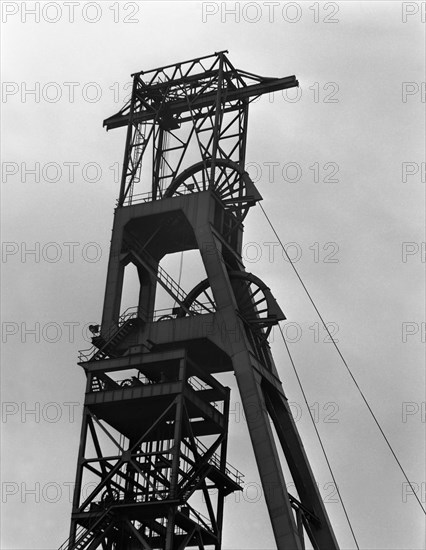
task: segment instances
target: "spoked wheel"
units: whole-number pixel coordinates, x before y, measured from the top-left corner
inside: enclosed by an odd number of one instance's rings
[[[214,313],[216,310],[216,305],[210,285],[209,280],[205,279],[193,288],[188,294],[177,314],[177,317],[182,317],[186,316],[188,312],[194,314]]]
[[[247,173],[235,162],[225,159],[209,159],[193,165],[185,170],[175,178],[165,193],[165,197],[177,196],[212,189],[216,194],[223,204],[226,211],[235,217],[234,227],[240,224],[247,214],[250,207],[262,198]]]
[[[285,316],[272,295],[270,289],[257,277],[249,273],[237,271],[230,271],[229,276],[237,304],[239,313],[245,322],[253,328],[258,330],[266,328],[266,335],[268,335],[273,325],[279,321],[285,319]],[[216,306],[209,280],[205,279],[190,291],[182,307],[177,314],[178,317],[184,317],[187,313],[187,311],[195,313],[208,313],[216,311]]]

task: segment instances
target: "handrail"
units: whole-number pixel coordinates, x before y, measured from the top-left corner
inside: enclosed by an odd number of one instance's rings
[[[196,391],[206,391],[211,389],[215,389],[210,386],[195,379],[197,377],[191,376],[187,381],[190,386]],[[210,406],[211,405],[221,413],[222,413],[221,408],[216,401],[209,401]]]
[[[164,197],[158,197],[155,199],[152,197],[154,196],[152,192],[146,192],[142,193],[138,193],[131,196],[127,196],[123,206],[130,206],[136,204],[151,202],[158,199],[162,199]],[[182,195],[190,194],[199,191],[186,187],[181,190],[180,189],[178,194],[174,195],[174,197]],[[195,182],[202,186],[203,184],[202,180]]]
[[[174,307],[169,307],[167,308],[163,308],[154,310],[153,315],[153,322],[169,319],[175,319],[177,315],[175,311],[178,308]],[[212,305],[208,302],[198,302],[191,304],[191,309],[195,313],[200,315],[205,314],[211,313],[207,307]]]
[[[226,461],[225,472],[228,476],[233,478],[238,484],[242,483],[243,481],[244,474]],[[214,466],[221,470],[221,461],[220,457],[217,453],[213,453],[209,460],[211,460]],[[196,447],[204,453],[209,450],[200,440],[196,439]]]
[[[232,479],[239,485],[243,483],[244,474],[227,462],[225,464],[225,474]],[[207,463],[221,471],[221,459],[218,453],[214,452],[210,457]],[[196,446],[199,451],[201,455],[206,454],[209,450],[199,439],[195,438]],[[187,450],[190,450],[189,446]],[[189,469],[187,473],[190,471]]]
[[[124,311],[120,316],[118,322],[118,326],[114,326],[109,329],[104,337],[105,345],[109,342],[115,333],[130,319],[139,317],[139,313],[141,312],[141,308],[138,306],[131,306]],[[103,348],[99,348],[95,345],[93,345],[87,349],[79,350],[79,362],[87,362],[92,358],[94,354],[101,350]]]
[[[189,509],[190,515],[192,511],[192,516],[195,516],[195,520],[198,524],[199,525],[211,531],[212,529],[212,524],[209,518],[208,518],[199,512],[198,512],[191,506],[187,503],[186,504],[186,505]]]
[[[124,242],[138,254],[141,256],[142,260],[146,262],[146,265],[158,279],[167,292],[168,291],[176,301],[181,302],[185,299],[186,295],[181,288],[164,269],[160,267],[154,259],[148,252],[132,235],[128,235],[127,238],[125,236]]]
[[[124,242],[139,255],[147,268],[151,271],[158,281],[171,296],[177,302],[183,307],[188,314],[195,315],[199,314],[199,311],[206,307],[195,299],[192,303],[191,307],[197,306],[198,310],[187,308],[184,303],[187,297],[187,295],[177,282],[162,268],[146,249],[147,248],[138,242],[136,237],[130,234],[124,238]]]
[[[93,523],[87,527],[80,525],[77,529],[75,534],[75,538],[73,548],[76,548],[77,545],[81,543],[84,538],[91,532],[93,532],[93,530],[98,524],[102,522],[109,513],[111,508],[107,508],[101,516],[95,518]],[[70,547],[70,542],[72,537],[67,538],[57,550],[72,550]]]

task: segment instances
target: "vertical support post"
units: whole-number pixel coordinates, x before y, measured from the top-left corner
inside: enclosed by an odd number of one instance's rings
[[[288,497],[284,478],[274,440],[261,387],[261,377],[254,370],[250,363],[250,357],[247,352],[243,352],[234,357],[234,368],[252,443],[258,469],[273,529],[278,550],[302,550],[298,531]]]
[[[139,309],[139,316],[144,319],[146,317],[146,321],[152,321],[154,312],[156,292],[156,288],[155,284],[156,280],[154,276],[144,268],[138,266],[138,273],[140,284],[140,288],[138,305]]]
[[[83,412],[82,424],[80,438],[76,474],[76,479],[73,497],[72,511],[73,513],[77,511],[79,506],[82,486],[83,470],[83,462],[85,454],[88,428],[88,422],[89,412],[87,407],[85,405]],[[77,524],[72,518],[70,532],[70,548],[72,548],[75,543],[75,539]],[[87,377],[87,387],[91,378]]]
[[[101,333],[106,333],[117,324],[120,314],[120,309],[123,286],[125,268],[121,260],[121,253],[123,234],[123,228],[117,219],[118,213],[116,210],[114,220],[108,265],[107,278],[104,298],[103,313],[102,318]]]
[[[220,466],[222,471],[226,470],[227,445],[229,424],[228,426],[230,403],[230,389],[226,387],[226,398],[224,399],[224,403],[223,416],[227,419],[226,428],[223,440],[221,446]],[[223,489],[219,488],[218,491],[217,514],[217,519],[216,517],[218,534],[219,541],[221,541],[222,537],[223,524],[224,506],[225,497]],[[215,548],[215,550],[220,550],[222,544],[218,543]]]
[[[153,168],[152,191],[152,199],[156,200],[161,197],[160,178],[161,171],[161,167],[164,161],[163,156],[163,152],[164,130],[159,126],[155,134],[154,139],[154,151],[156,143],[157,147],[155,154],[153,150]]]
[[[241,168],[244,169],[245,167],[246,145],[248,125],[248,115],[249,105],[247,101],[242,99],[241,101],[244,105],[240,110],[239,131],[240,135],[239,146],[239,163]]]
[[[296,511],[297,525],[298,529],[300,538],[302,545],[302,550],[305,550],[304,537],[303,528],[303,524],[302,511],[298,507]]]
[[[172,466],[170,480],[170,499],[177,499],[178,476],[179,472],[182,431],[183,399],[184,399],[182,391],[176,398],[173,442],[172,461]],[[165,550],[174,550],[174,535],[176,507],[171,507],[169,511],[166,535],[166,543]],[[185,380],[186,364],[185,358],[180,360],[178,379],[183,386]]]
[[[221,123],[223,114],[222,111],[222,94],[223,76],[224,56],[224,52],[218,53],[219,59],[219,63],[218,80],[216,96],[216,104],[214,122],[213,132],[212,155],[212,160],[210,178],[209,186],[213,188],[213,183],[215,180],[215,161],[217,157],[218,147],[218,140],[219,142]]]
[[[138,76],[134,74],[133,81],[131,101],[127,131],[126,140],[123,163],[120,191],[118,203],[119,207],[123,206],[126,196],[128,190],[126,190],[126,185],[128,173],[129,160],[131,156],[131,144],[133,140],[133,134],[134,130],[133,125],[133,118],[135,110],[135,105],[137,85],[137,80]]]

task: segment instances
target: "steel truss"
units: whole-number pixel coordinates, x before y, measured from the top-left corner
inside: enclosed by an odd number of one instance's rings
[[[228,181],[223,169],[221,174],[222,182],[217,182],[216,167],[219,159],[229,161],[244,169],[246,143],[248,103],[261,94],[299,85],[294,76],[281,79],[265,78],[235,69],[223,51],[212,56],[203,57],[157,69],[133,74],[133,85],[130,101],[115,115],[105,120],[104,125],[108,130],[124,126],[128,127],[120,194],[118,202],[119,206],[143,199],[156,200],[162,198],[166,191],[184,169],[195,164],[195,157],[205,166],[196,179],[192,173],[192,179],[180,189],[182,193],[188,191],[188,185],[194,185],[198,190],[222,183],[225,187]],[[148,197],[135,196],[135,183],[139,183],[143,157],[151,145],[152,195]]]
[[[216,373],[235,373],[278,550],[304,550],[306,535],[314,548],[332,550],[338,546],[281,385],[267,339],[272,327],[285,317],[268,287],[256,276],[246,272],[241,257],[244,217],[261,197],[244,168],[249,101],[261,94],[298,85],[294,76],[281,79],[263,78],[234,68],[223,51],[210,56],[133,75],[133,93],[126,107],[103,123],[109,129],[126,125],[127,133],[121,188],[114,221],[101,328],[94,327],[93,348],[80,352],[80,365],[86,370],[87,382],[70,536],[61,549],[146,550],[221,549],[225,496],[242,488],[242,474],[226,463],[230,391],[217,380]],[[198,249],[208,276],[187,293],[159,264],[167,254]],[[139,304],[120,315],[124,270],[130,264],[136,265],[140,283]],[[271,419],[290,470],[298,495],[288,494],[272,429]],[[151,190],[147,195],[137,192],[144,159],[150,159]],[[156,289],[166,290],[173,305],[167,312],[155,312]]]

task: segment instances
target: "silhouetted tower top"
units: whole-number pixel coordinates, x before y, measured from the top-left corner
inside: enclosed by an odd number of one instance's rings
[[[224,51],[212,55],[133,74],[133,84],[131,98],[119,112],[104,121],[104,125],[108,130],[124,126],[128,127],[124,165],[118,205],[122,206],[132,201],[135,183],[139,181],[142,159],[151,145],[152,189],[151,201],[177,193],[176,177],[186,168],[195,164],[197,156],[199,162],[210,163],[208,176],[203,183],[203,189],[212,185],[215,180],[215,163],[220,159],[235,163],[240,169],[244,169],[247,129],[247,111],[249,103],[262,94],[297,86],[298,82],[294,76],[282,78],[267,78],[234,68]]]

